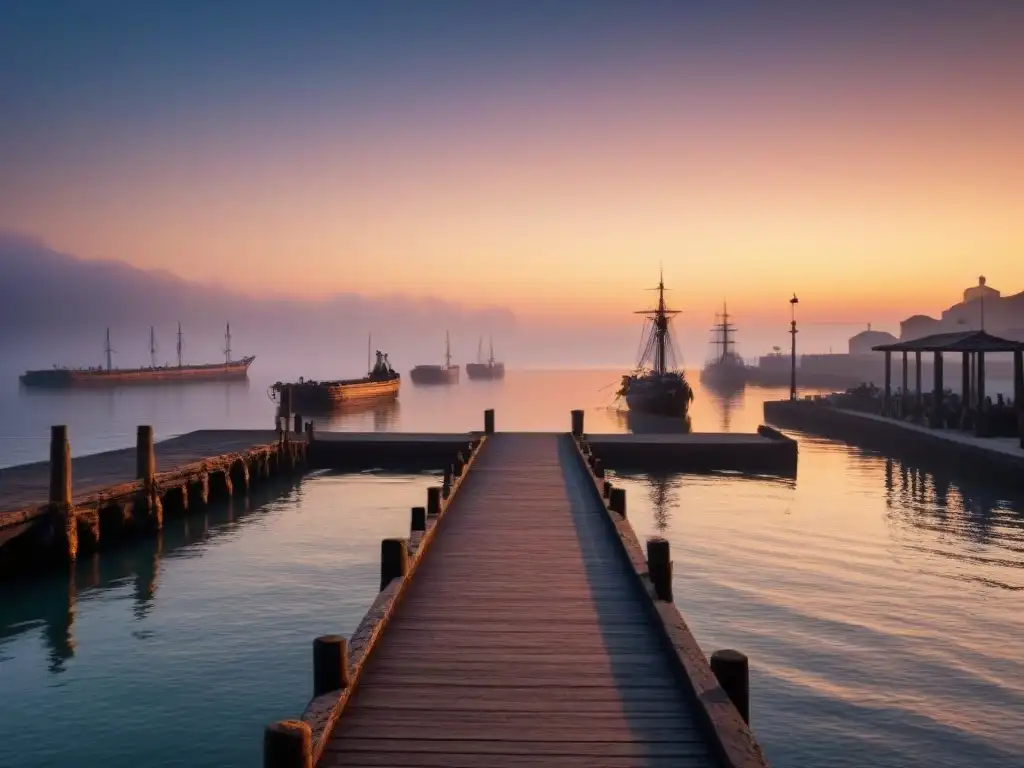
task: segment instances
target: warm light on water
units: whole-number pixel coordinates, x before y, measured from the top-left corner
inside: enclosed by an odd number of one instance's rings
[[[658,532],[672,540],[676,599],[705,651],[736,647],[751,656],[753,726],[773,766],[913,766],[1024,766],[1024,615],[1020,596],[1024,588],[1024,498],[946,467],[920,468],[832,442],[802,437],[797,480],[707,476],[625,476],[616,481],[628,489],[629,517],[641,538]],[[14,768],[83,765],[253,765],[259,762],[261,728],[268,720],[299,714],[311,691],[311,639],[320,633],[351,632],[378,590],[379,539],[408,533],[409,507],[423,502],[428,476],[318,474],[237,506],[169,522],[159,540],[143,542],[80,563],[75,573],[0,585],[0,764]],[[615,372],[511,372],[504,383],[466,382],[453,389],[404,389],[398,407],[345,414],[332,420],[330,428],[433,431],[480,428],[483,408],[495,407],[499,429],[565,430],[571,407],[587,407],[588,431],[619,431],[630,426],[622,415],[601,408],[610,398]],[[268,426],[272,412],[263,381],[247,388],[216,386],[174,390],[135,390],[20,399],[19,434],[40,433],[63,408],[77,451],[130,445],[136,423],[153,423],[162,436],[204,426]],[[761,390],[729,401],[698,391],[693,410],[694,430],[752,430],[760,420]],[[0,464],[27,459],[6,440]],[[105,438],[89,439],[101,425]]]

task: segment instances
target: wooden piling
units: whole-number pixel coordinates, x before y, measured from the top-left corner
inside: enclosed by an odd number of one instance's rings
[[[495,433],[495,413],[493,409],[488,409],[484,411],[484,433],[490,435]]]
[[[593,473],[596,479],[604,479],[604,469],[600,459],[595,457],[593,461]]]
[[[422,532],[426,530],[426,507],[412,507],[411,514],[411,531],[416,532]]]
[[[609,509],[625,518],[627,516],[626,497],[626,493],[625,489],[612,487],[609,492]]]
[[[295,720],[282,720],[267,726],[264,733],[263,756],[263,768],[313,768],[311,729],[305,722]]]
[[[407,572],[408,564],[408,549],[406,540],[397,538],[382,539],[381,550],[381,577],[380,590],[382,591],[396,578],[403,578]]]
[[[465,464],[465,460],[462,452],[458,452],[452,467],[453,475],[454,479],[462,476]]]
[[[572,435],[577,438],[582,438],[584,433],[584,410],[571,410],[571,425]]]
[[[137,430],[136,461],[136,478],[145,482],[147,486],[151,486],[156,470],[153,427],[149,425],[138,425]]]
[[[303,422],[301,414],[295,412],[294,417],[294,426],[293,431],[297,434],[303,434]]]
[[[50,459],[50,480],[49,501],[51,505],[59,504],[70,505],[72,497],[71,457],[68,436],[68,429],[66,425],[51,426]]]
[[[58,559],[73,561],[77,558],[78,544],[78,526],[72,504],[71,458],[66,425],[51,426],[49,509]]]
[[[652,537],[647,540],[647,553],[648,571],[658,599],[669,602],[673,601],[672,588],[672,563],[670,557],[670,545],[666,539],[659,537]]]
[[[715,651],[710,657],[710,666],[719,683],[738,711],[745,723],[749,724],[749,668],[748,659],[746,655],[738,651],[730,649]]]
[[[346,637],[338,635],[327,635],[316,638],[313,643],[314,697],[333,691],[343,689],[349,686],[348,649]]]
[[[433,486],[427,489],[427,514],[430,515],[435,516],[440,514],[441,502],[441,487]]]
[[[605,480],[603,484],[603,496],[606,500],[610,498],[611,491],[613,487],[610,481]]]

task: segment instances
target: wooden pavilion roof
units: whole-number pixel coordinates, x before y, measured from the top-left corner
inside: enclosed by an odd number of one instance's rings
[[[1024,343],[995,336],[981,330],[936,334],[906,341],[871,347],[874,351],[899,352],[1011,352],[1024,350]]]

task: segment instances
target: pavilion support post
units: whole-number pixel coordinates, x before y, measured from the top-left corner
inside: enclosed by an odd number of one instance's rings
[[[979,351],[976,353],[977,367],[976,374],[977,408],[976,434],[979,436],[988,436],[988,424],[990,415],[986,406],[985,400],[986,396],[985,389],[985,351]]]
[[[1017,414],[1018,427],[1018,431],[1021,447],[1024,448],[1024,350],[1019,349],[1014,351],[1014,402]]]
[[[885,350],[884,355],[885,366],[884,383],[884,392],[882,414],[886,416],[890,415],[891,399],[891,372],[892,354],[890,350]]]
[[[902,380],[900,406],[901,404],[900,414],[901,418],[904,414],[908,399],[908,381],[909,377],[908,364],[908,351],[902,350],[902,359],[901,376]]]
[[[941,351],[934,351],[934,374],[933,403],[934,414],[932,427],[939,427],[944,424],[943,413],[943,359]]]
[[[972,404],[971,391],[971,364],[970,353],[966,351],[962,353],[962,400],[965,408],[969,408]]]
[[[923,406],[922,373],[922,355],[921,351],[915,351],[915,380],[916,402],[919,413]]]

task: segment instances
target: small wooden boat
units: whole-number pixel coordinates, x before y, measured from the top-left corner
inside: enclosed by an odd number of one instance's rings
[[[286,383],[278,382],[272,385],[270,389],[271,399],[276,401],[277,395],[287,388],[290,392],[292,408],[296,412],[306,411],[312,413],[333,409],[357,402],[393,400],[398,397],[401,381],[400,374],[391,367],[387,354],[376,351],[376,362],[364,378],[327,381],[304,380],[301,376],[297,382]]]

